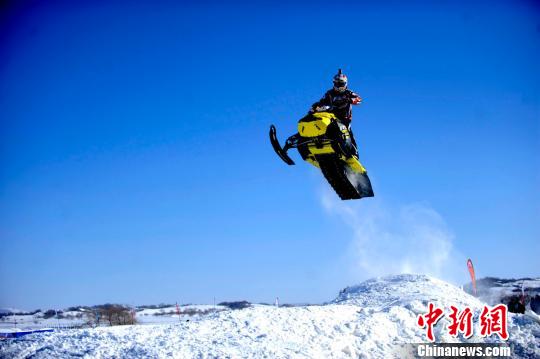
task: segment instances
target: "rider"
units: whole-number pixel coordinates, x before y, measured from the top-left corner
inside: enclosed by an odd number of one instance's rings
[[[329,112],[332,112],[338,119],[341,122],[347,126],[351,135],[351,140],[356,148],[356,143],[350,125],[352,118],[352,105],[356,105],[362,103],[362,98],[357,94],[347,88],[347,76],[343,74],[341,69],[339,69],[337,74],[333,78],[333,88],[327,91],[323,97],[317,102],[313,104],[309,112],[312,113],[323,109],[319,109],[324,106],[330,106]]]

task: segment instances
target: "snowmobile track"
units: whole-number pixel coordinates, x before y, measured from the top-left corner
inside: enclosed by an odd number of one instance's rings
[[[334,156],[330,155],[316,157],[322,172],[328,182],[342,200],[359,199],[361,197],[356,188],[350,182],[346,175],[344,167],[338,162]]]

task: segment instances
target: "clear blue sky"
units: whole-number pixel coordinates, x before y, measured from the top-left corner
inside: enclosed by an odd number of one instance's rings
[[[363,106],[355,108],[353,124],[377,197],[350,204],[361,209],[380,200],[397,206],[422,202],[440,214],[454,235],[454,245],[461,253],[474,259],[480,275],[513,277],[539,275],[540,231],[540,10],[533,2],[512,1],[470,5],[449,2],[445,5],[416,2],[385,7],[351,2],[288,5],[212,4],[93,2],[72,4],[31,2],[2,9],[0,27],[0,305],[26,309],[109,302],[136,304],[162,302],[203,302],[242,299],[271,302],[277,295],[289,302],[318,302],[331,299],[340,287],[352,283],[328,278],[326,269],[335,267],[351,239],[339,218],[327,214],[320,201],[323,178],[303,162],[290,169],[274,155],[267,137],[269,124],[275,123],[282,139],[294,132],[297,119],[327,90],[338,67],[348,73],[350,86],[365,98]]]

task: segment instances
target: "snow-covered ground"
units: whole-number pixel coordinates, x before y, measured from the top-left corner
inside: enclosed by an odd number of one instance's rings
[[[180,315],[178,315],[175,306],[167,307],[156,309],[145,309],[137,311],[136,318],[138,324],[152,324],[175,323],[188,320],[195,320],[211,313],[226,310],[229,308],[218,305],[185,305],[180,307]]]
[[[74,327],[83,326],[86,322],[84,313],[75,311],[68,311],[62,312],[62,317],[58,318],[54,316],[48,318],[44,318],[44,313],[40,312],[32,314],[20,314],[25,312],[19,310],[10,312],[11,313],[19,313],[16,315],[2,316],[0,319],[0,333],[9,329],[30,330],[57,327]]]
[[[66,310],[60,311],[60,317],[54,316],[45,319],[43,311],[38,311],[31,314],[17,309],[0,309],[0,313],[4,314],[0,319],[0,333],[16,329],[23,330],[31,330],[47,328],[72,328],[88,326],[89,316],[94,318],[94,312],[90,309],[80,308],[77,310]],[[158,308],[151,308],[143,307],[135,308],[136,312],[135,315],[137,324],[151,324],[174,323],[194,317],[205,315],[215,311],[229,310],[228,308],[220,305],[182,305],[179,307],[180,311],[180,317],[177,313],[176,306],[161,306]]]
[[[461,309],[469,306],[478,314],[484,303],[454,286],[442,281],[422,275],[400,275],[367,281],[360,285],[343,289],[335,300],[327,304],[296,307],[278,307],[259,305],[240,310],[222,310],[172,323],[162,324],[109,327],[60,331],[52,333],[33,334],[16,340],[6,340],[0,344],[0,356],[14,358],[96,357],[100,358],[151,357],[204,358],[208,357],[231,358],[335,358],[356,357],[377,358],[404,357],[404,353],[398,351],[400,343],[426,343],[425,330],[416,325],[418,315],[427,314],[429,301],[447,310],[451,304]],[[529,317],[518,314],[509,314],[509,343],[513,350],[513,357],[535,358],[540,356],[540,324]],[[445,329],[447,322],[443,318],[434,329],[437,342],[498,342],[497,336],[483,338],[475,335],[468,340],[450,337]]]

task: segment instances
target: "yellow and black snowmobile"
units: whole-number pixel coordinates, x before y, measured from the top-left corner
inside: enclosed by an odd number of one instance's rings
[[[321,112],[310,113],[298,122],[298,133],[291,136],[287,139],[284,148],[280,145],[276,135],[276,128],[272,124],[270,128],[270,141],[276,153],[283,161],[289,165],[295,164],[286,152],[290,149],[296,148],[304,160],[321,169],[324,176],[342,200],[357,199],[374,196],[370,180],[365,169],[359,160],[357,150],[352,140],[349,129],[331,112],[325,112],[331,108],[327,107]]]

